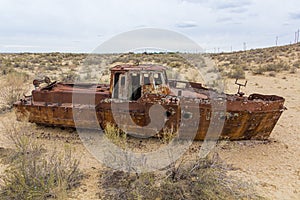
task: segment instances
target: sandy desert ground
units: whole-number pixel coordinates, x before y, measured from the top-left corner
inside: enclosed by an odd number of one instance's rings
[[[300,131],[299,117],[300,105],[299,107],[300,89],[300,74],[287,74],[281,73],[274,77],[254,76],[248,73],[246,76],[249,81],[249,83],[245,91],[248,94],[255,91],[260,93],[275,94],[285,97],[287,109],[283,114],[271,135],[268,142],[243,141],[237,142],[228,142],[220,152],[222,158],[240,169],[232,173],[237,176],[256,183],[257,190],[264,196],[270,199],[300,199],[300,193],[299,189],[300,183],[300,149],[299,144],[300,140],[299,129]]]
[[[246,71],[246,78],[248,82],[247,87],[241,89],[248,95],[254,93],[273,94],[283,96],[286,100],[285,106],[288,108],[282,115],[268,141],[220,141],[215,149],[226,163],[233,165],[234,170],[229,171],[230,174],[253,185],[258,194],[268,199],[300,199],[300,136],[299,132],[300,128],[300,117],[299,113],[300,109],[300,70],[295,73],[283,72],[277,72],[275,76],[259,75],[253,75],[250,71]],[[70,199],[98,199],[100,191],[98,184],[100,173],[104,166],[100,163],[86,150],[78,136],[74,130],[39,126],[32,124],[33,133],[36,138],[45,144],[47,149],[63,148],[66,145],[70,145],[77,157],[81,159],[80,168],[87,174],[87,178],[83,179],[81,186],[72,192]],[[13,111],[4,113],[0,114],[0,121],[3,122],[0,126],[0,155],[7,149],[12,148],[12,143],[6,134],[4,125],[15,121],[15,117]],[[236,93],[237,87],[234,83],[235,79],[226,79],[226,90],[231,93]],[[0,162],[0,174],[4,173],[6,166],[3,162]],[[193,147],[199,147],[202,143],[197,141],[193,143]]]

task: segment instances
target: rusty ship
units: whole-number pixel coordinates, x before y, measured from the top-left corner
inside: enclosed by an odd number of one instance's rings
[[[264,139],[268,138],[285,108],[284,104],[285,98],[274,95],[253,94],[246,96],[239,90],[237,94],[221,94],[212,89],[204,87],[201,83],[172,80],[168,80],[165,67],[154,65],[123,65],[116,66],[110,69],[111,73],[110,84],[95,84],[51,82],[49,78],[42,80],[34,80],[35,87],[30,96],[26,96],[14,104],[17,120],[27,120],[34,123],[54,126],[84,128],[104,128],[109,123],[113,124],[127,132],[139,135],[153,136],[158,135],[167,129],[177,133],[180,129],[180,135],[188,134],[193,131],[193,140],[204,140],[213,124],[222,122],[217,137],[223,139],[237,140],[248,139]],[[219,103],[223,105],[222,109],[214,109],[214,105]],[[47,82],[46,86],[38,87],[42,81]]]

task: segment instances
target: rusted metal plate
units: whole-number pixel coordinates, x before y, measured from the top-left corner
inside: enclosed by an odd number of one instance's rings
[[[104,128],[107,123],[111,123],[130,132],[147,136],[157,136],[167,129],[176,132],[183,127],[184,131],[180,133],[183,138],[195,130],[195,140],[203,140],[206,136],[210,125],[218,120],[223,120],[225,121],[220,138],[233,140],[244,139],[263,139],[268,138],[285,108],[284,105],[284,98],[278,96],[272,95],[253,94],[248,97],[244,96],[240,93],[236,95],[225,95],[225,110],[213,112],[212,105],[212,97],[219,95],[214,91],[204,87],[200,83],[186,82],[172,80],[168,81],[164,67],[158,66],[141,66],[119,65],[111,69],[111,85],[99,84],[79,84],[53,83],[43,88],[39,88],[32,91],[32,95],[14,104],[18,120],[23,120],[27,117],[30,122],[57,126],[91,128]],[[157,105],[161,106],[164,111],[163,115],[155,117],[161,117],[160,121],[164,121],[164,127],[159,129],[159,125],[151,121],[151,109]],[[179,89],[175,87],[179,83],[185,86]],[[73,97],[77,97],[75,103]],[[112,109],[113,105],[117,109]]]

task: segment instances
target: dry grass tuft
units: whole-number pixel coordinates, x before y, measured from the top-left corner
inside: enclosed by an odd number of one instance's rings
[[[107,123],[105,129],[104,128],[105,134],[105,136],[115,144],[124,149],[127,147],[127,135],[114,125],[110,123]]]
[[[79,169],[79,160],[75,159],[70,148],[66,148],[64,152],[59,152],[55,151],[51,152],[47,152],[43,145],[32,137],[28,136],[28,132],[31,132],[30,127],[14,125],[7,128],[8,133],[14,145],[14,149],[7,155],[6,159],[8,163],[8,168],[3,175],[2,178],[0,194],[1,199],[43,199],[54,198],[63,199],[67,197],[67,192],[73,188],[79,186],[80,182],[83,177],[83,173]]]
[[[245,79],[245,70],[241,67],[236,67],[232,69],[231,69],[229,73],[227,73],[227,75],[229,78],[238,79]]]
[[[104,190],[100,195],[100,198],[105,199],[186,199],[261,199],[251,188],[249,184],[246,184],[227,175],[227,171],[230,170],[230,166],[225,165],[216,154],[210,158],[200,159],[196,163],[188,164],[181,163],[177,165],[174,164],[164,171],[138,174],[129,173],[121,171],[116,171],[108,170],[104,171],[99,181],[100,185],[99,187]]]
[[[276,76],[276,72],[271,71],[270,73],[269,71],[269,76],[271,77],[275,77]]]
[[[296,67],[292,67],[290,70],[291,75],[292,74],[295,74],[296,73],[298,69]]]
[[[160,134],[159,137],[160,141],[164,144],[167,144],[175,138],[178,134],[176,131],[175,133],[173,129],[167,129],[163,131],[164,132]]]
[[[28,77],[26,74],[22,73],[11,73],[7,75],[6,75],[4,79],[0,82],[1,87],[0,94],[0,110],[8,110],[12,108],[13,107],[13,103],[19,100],[29,90],[29,86],[27,82],[28,81]]]

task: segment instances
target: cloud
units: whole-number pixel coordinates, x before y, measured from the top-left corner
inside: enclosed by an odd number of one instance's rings
[[[193,4],[197,4],[211,8],[213,8],[219,10],[230,10],[231,12],[240,13],[245,11],[247,9],[243,8],[252,4],[250,1],[251,0],[181,0],[181,2],[189,3]]]
[[[224,18],[219,18],[215,21],[220,23],[225,22],[229,22],[233,20],[231,17],[222,17]]]
[[[197,27],[197,23],[193,21],[183,21],[185,22],[178,23],[175,25],[176,27],[181,28],[190,28]]]
[[[217,1],[216,4],[215,8],[218,9],[222,10],[225,9],[234,9],[244,7],[251,5],[250,1],[246,0],[235,0],[227,1],[229,0],[224,1],[225,0],[221,1]]]
[[[290,13],[290,18],[296,20],[300,19],[300,12],[296,13]]]
[[[300,12],[300,0],[279,1],[274,4],[274,0],[167,0],[163,1],[159,0],[146,1],[134,0],[127,1],[117,0],[106,1],[102,0],[89,0],[89,4],[82,0],[47,0],[43,1],[33,0],[22,1],[18,0],[1,0],[0,5],[0,47],[0,51],[61,51],[90,52],[101,43],[117,34],[134,29],[149,27],[169,29],[181,32],[187,35],[208,49],[225,46],[236,48],[243,48],[243,42],[247,40],[247,46],[251,47],[274,44],[274,37],[269,37],[264,38],[263,34],[268,33],[279,35],[287,32],[291,33],[299,26]],[[285,36],[280,38],[281,43],[288,43],[295,38],[292,33]],[[270,13],[270,5],[272,5],[272,10]]]
[[[281,25],[285,26],[290,26],[291,24],[286,22]]]
[[[130,31],[117,35],[101,44],[93,53],[122,53],[131,51],[135,51],[134,52],[146,49],[150,50],[173,51],[173,52],[180,51],[182,52],[187,51],[202,51],[201,47],[195,42],[184,35],[176,32],[161,29],[149,28],[144,28],[146,29],[141,29]]]
[[[146,28],[148,26],[146,25],[142,24],[140,25],[134,26],[135,29]]]
[[[0,45],[3,46],[5,48],[37,48],[41,46],[29,45],[25,45],[13,44],[10,44],[6,45]]]
[[[230,12],[233,13],[238,13],[236,14],[244,13],[248,11],[248,9],[241,7],[240,8],[236,8],[230,9]]]
[[[207,0],[182,0],[182,2],[195,3],[201,3],[199,4],[207,2]]]

